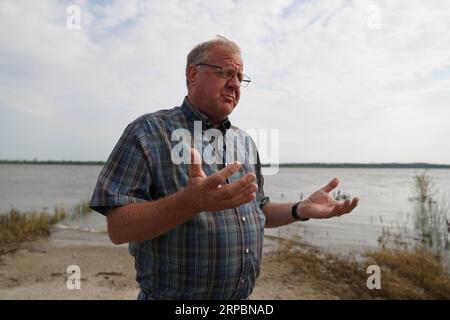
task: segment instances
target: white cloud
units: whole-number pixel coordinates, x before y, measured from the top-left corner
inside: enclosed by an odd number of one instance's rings
[[[221,33],[241,44],[246,71],[252,78],[251,86],[243,90],[241,102],[232,117],[233,121],[243,128],[277,128],[281,130],[281,161],[377,162],[384,161],[421,161],[450,163],[450,149],[444,137],[450,136],[448,101],[450,97],[450,10],[445,1],[260,1],[80,1],[11,1],[0,1],[0,110],[5,117],[2,121],[28,118],[26,127],[19,123],[0,128],[0,134],[10,137],[10,143],[0,143],[0,158],[42,158],[105,159],[127,123],[141,114],[178,105],[185,94],[184,72],[186,55],[195,44]],[[66,6],[75,3],[81,7],[82,30],[67,30],[66,25]],[[14,142],[15,136],[36,141],[41,148],[30,149]],[[379,8],[376,28],[371,28],[371,9]],[[52,133],[73,148],[56,147]],[[46,128],[45,134],[35,128]]]

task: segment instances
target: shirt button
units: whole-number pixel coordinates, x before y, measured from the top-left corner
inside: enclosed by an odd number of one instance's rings
[[[247,247],[245,250],[246,255],[247,254],[249,253],[249,249]]]
[[[242,279],[241,282],[243,285],[245,283],[245,279]]]
[[[245,217],[244,217],[242,217],[242,221],[244,221],[245,223],[246,219]]]

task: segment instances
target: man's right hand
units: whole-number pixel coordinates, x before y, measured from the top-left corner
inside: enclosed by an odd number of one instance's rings
[[[257,191],[256,177],[253,173],[249,173],[238,180],[230,184],[227,183],[227,179],[239,170],[242,164],[236,163],[228,165],[221,170],[208,177],[202,169],[201,162],[201,157],[197,150],[191,148],[191,162],[189,170],[189,180],[185,191],[189,201],[197,212],[206,211],[217,211],[226,209],[235,208],[243,204],[250,202],[256,198],[255,192]]]
[[[198,152],[191,149],[191,164],[189,170],[189,178],[187,187],[181,191],[156,200],[129,204],[115,207],[108,210],[108,233],[112,242],[116,244],[135,242],[152,239],[170,230],[179,224],[183,223],[202,211],[216,211],[238,207],[255,199],[255,193],[258,187],[254,182],[257,178],[252,172],[230,184],[226,183],[227,179],[239,170],[241,165],[237,163],[229,165],[211,176],[207,177],[201,166],[201,159]],[[162,214],[168,212],[172,214]]]

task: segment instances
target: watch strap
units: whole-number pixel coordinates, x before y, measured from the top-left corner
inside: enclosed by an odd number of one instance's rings
[[[310,219],[308,218],[304,218],[300,217],[297,213],[297,209],[298,205],[303,201],[298,201],[300,202],[295,203],[292,207],[291,213],[293,218],[296,220],[303,221],[307,221]]]

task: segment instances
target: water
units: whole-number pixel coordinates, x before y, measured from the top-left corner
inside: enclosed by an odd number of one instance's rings
[[[347,169],[281,168],[276,176],[265,176],[265,193],[270,197],[272,202],[294,202],[299,200],[302,194],[304,199],[311,193],[325,185],[336,175],[342,181],[337,190],[360,198],[359,206],[349,215],[325,220],[310,220],[275,229],[266,229],[266,235],[287,238],[328,249],[359,248],[377,247],[382,226],[394,226],[398,223],[413,227],[413,203],[407,199],[413,195],[413,176],[423,170],[413,169]],[[52,165],[0,165],[0,213],[15,208],[23,211],[30,210],[47,210],[52,213],[54,207],[60,205],[69,210],[82,201],[89,200],[102,166]],[[106,231],[106,222],[104,217],[99,214],[91,214],[86,217],[74,220],[64,221],[64,225],[90,231]],[[450,170],[444,169],[428,170],[439,192],[438,199],[450,199]]]
[[[298,201],[303,193],[304,198],[327,183],[335,176],[339,177],[341,182],[337,189],[344,193],[360,197],[359,206],[350,214],[325,220],[310,220],[304,223],[299,222],[291,225],[275,229],[266,229],[266,234],[294,239],[324,248],[335,249],[373,248],[378,246],[378,241],[383,226],[395,229],[399,226],[405,225],[409,230],[413,228],[414,203],[408,199],[414,195],[414,175],[424,171],[416,169],[348,169],[284,168],[275,176],[265,176],[265,192],[270,195],[272,202],[281,201]],[[450,199],[450,170],[427,170],[434,182],[436,190],[438,190],[437,199]]]
[[[74,206],[90,199],[102,166],[94,165],[28,165],[0,164],[0,213],[7,211],[13,208],[23,211],[49,211],[51,214],[56,206],[65,208],[69,213]],[[106,221],[104,217],[99,214],[92,214],[84,217],[80,217],[75,219],[67,219],[62,223],[66,226],[81,229],[87,231],[95,231],[106,232]]]
[[[0,212],[15,208],[22,211],[35,210],[52,210],[56,206],[72,207],[81,201],[90,199],[92,192],[102,166],[79,165],[11,165],[0,165]]]

